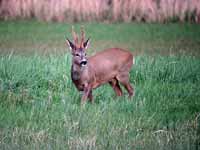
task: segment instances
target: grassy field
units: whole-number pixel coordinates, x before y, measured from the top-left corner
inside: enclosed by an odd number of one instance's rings
[[[136,64],[132,69],[130,75],[131,82],[134,86],[136,95],[130,101],[124,89],[125,96],[117,98],[109,85],[104,85],[94,91],[94,104],[88,104],[84,107],[80,107],[80,99],[81,95],[75,88],[71,81],[70,76],[71,57],[64,40],[66,36],[71,37],[69,32],[71,24],[42,23],[31,21],[9,21],[0,23],[0,115],[0,149],[93,149],[109,149],[164,150],[183,150],[200,149],[200,52],[200,26],[191,24],[108,24],[84,23],[87,33],[92,38],[90,48],[88,51],[89,55],[108,47],[120,47],[130,49],[136,56]],[[79,30],[80,23],[74,26]]]

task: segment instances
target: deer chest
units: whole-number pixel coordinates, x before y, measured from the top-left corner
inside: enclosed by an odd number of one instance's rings
[[[75,71],[71,71],[71,78],[74,84],[79,91],[83,91],[84,89],[84,84],[82,82],[81,77],[79,73],[80,72]]]

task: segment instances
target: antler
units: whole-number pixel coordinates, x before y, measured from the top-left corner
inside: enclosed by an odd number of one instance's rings
[[[81,47],[85,47],[83,46],[85,37],[84,28],[85,27],[81,26]]]
[[[74,40],[74,44],[77,45],[78,43],[78,38],[74,30],[74,26],[72,26],[72,35]]]

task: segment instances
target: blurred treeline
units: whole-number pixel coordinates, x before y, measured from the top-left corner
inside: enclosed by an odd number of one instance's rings
[[[0,0],[0,18],[5,20],[12,19],[17,19],[36,18],[43,21],[56,21],[61,22],[66,21],[70,22],[89,21],[99,21],[114,22],[118,22],[122,21],[127,22],[135,21],[140,22],[167,22],[171,21],[192,22],[200,23],[200,0]]]

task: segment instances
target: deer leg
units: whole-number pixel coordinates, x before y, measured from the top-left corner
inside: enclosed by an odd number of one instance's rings
[[[92,90],[91,90],[88,96],[90,102],[93,103],[93,99]]]
[[[129,81],[129,77],[128,74],[124,74],[117,76],[117,78],[119,81],[125,88],[128,92],[129,93],[129,97],[130,97],[134,95],[134,90]]]
[[[128,81],[125,85],[124,84],[125,88],[128,92],[129,93],[129,97],[134,96],[134,92],[133,88],[129,82]]]
[[[118,88],[119,95],[117,96],[122,96],[123,94],[120,86],[118,80],[115,81],[117,81],[116,86],[117,90]]]
[[[89,97],[89,96],[91,92],[91,87],[89,86],[85,86],[84,88],[83,95],[81,101],[82,104],[84,104]],[[91,97],[90,96],[90,98],[91,98]]]
[[[113,79],[108,83],[111,85],[117,96],[122,96],[122,91],[120,87],[119,83],[117,79]]]

